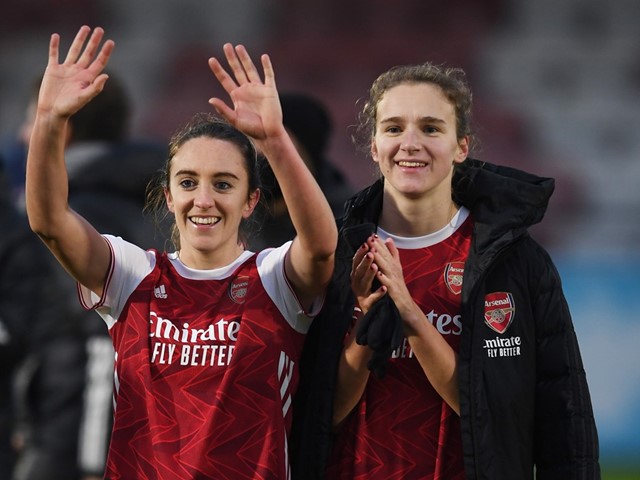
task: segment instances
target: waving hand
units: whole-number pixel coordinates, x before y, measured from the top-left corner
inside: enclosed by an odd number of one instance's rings
[[[48,64],[44,74],[40,91],[38,105],[38,110],[43,113],[48,113],[62,117],[68,117],[74,114],[101,92],[108,77],[103,71],[114,47],[114,41],[108,40],[99,48],[101,42],[104,35],[104,30],[98,26],[89,37],[91,30],[88,26],[82,26],[76,35],[64,61],[59,63],[59,50],[60,38],[59,34],[52,34],[50,42]]]
[[[282,113],[275,82],[274,73],[269,56],[265,54],[261,57],[262,66],[264,73],[264,83],[257,69],[244,46],[240,45],[234,47],[227,42],[223,49],[233,77],[228,73],[216,58],[209,59],[209,66],[220,83],[232,100],[233,108],[229,107],[224,101],[218,98],[212,98],[209,102],[223,117],[239,130],[258,141],[263,140],[272,135],[278,133],[282,123]]]

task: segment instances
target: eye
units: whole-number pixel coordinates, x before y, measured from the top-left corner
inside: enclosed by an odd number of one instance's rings
[[[440,131],[438,128],[432,125],[426,125],[423,129],[424,133],[428,134],[432,134],[437,133]]]
[[[179,181],[179,185],[184,189],[190,189],[195,188],[196,184],[193,180],[189,178],[186,178]]]
[[[396,134],[401,132],[401,128],[400,127],[395,125],[392,125],[385,128],[385,133]]]
[[[232,186],[229,182],[223,181],[216,181],[214,185],[216,189],[221,190],[227,190],[231,188],[232,188]]]

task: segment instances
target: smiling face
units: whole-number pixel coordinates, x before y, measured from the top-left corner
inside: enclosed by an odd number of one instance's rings
[[[456,118],[454,108],[436,84],[424,83],[402,83],[387,90],[377,104],[375,132],[372,142],[371,150],[373,160],[378,163],[381,172],[385,179],[385,191],[394,198],[420,199],[427,197],[449,202],[451,198],[451,178],[454,164],[462,162],[468,154],[468,141],[466,137],[458,140],[456,132]]]
[[[203,136],[188,140],[180,146],[172,159],[169,175],[169,188],[165,192],[167,206],[174,215],[180,238],[180,258],[185,265],[193,268],[208,269],[224,266],[236,259],[244,249],[239,239],[239,228],[241,220],[250,217],[259,199],[259,189],[249,193],[249,181],[247,169],[242,154],[236,145],[229,141]]]

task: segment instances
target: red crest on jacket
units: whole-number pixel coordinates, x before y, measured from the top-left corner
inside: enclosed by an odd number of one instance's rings
[[[488,326],[499,334],[503,334],[513,321],[515,314],[515,303],[512,294],[507,292],[496,292],[485,295],[485,301],[484,316],[485,322]]]

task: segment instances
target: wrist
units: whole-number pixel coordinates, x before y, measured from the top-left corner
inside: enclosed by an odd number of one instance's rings
[[[284,126],[285,125],[281,125],[267,133],[264,138],[258,139],[254,139],[256,146],[260,151],[264,155],[271,161],[272,158],[277,158],[281,156],[283,151],[286,151],[291,148],[295,151],[295,147]]]
[[[50,131],[57,131],[65,129],[69,119],[69,116],[62,116],[57,114],[50,110],[38,110],[35,117],[34,122],[34,128],[37,126],[43,129]]]

